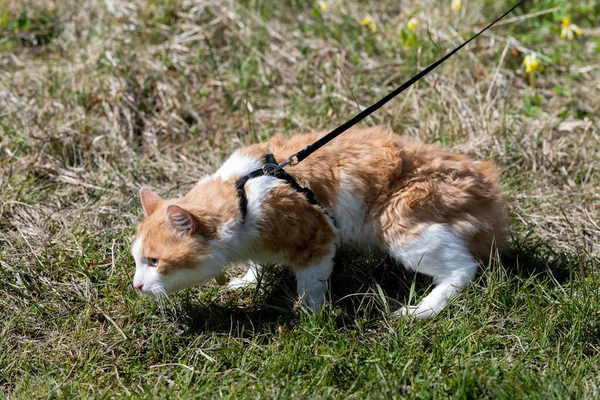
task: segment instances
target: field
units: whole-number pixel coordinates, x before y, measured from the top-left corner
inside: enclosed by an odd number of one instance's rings
[[[389,126],[397,132],[495,162],[501,167],[513,235],[508,250],[483,266],[475,283],[435,319],[423,322],[391,315],[401,304],[414,303],[429,289],[430,281],[406,272],[383,255],[346,248],[337,256],[330,305],[318,316],[295,310],[291,297],[294,279],[283,267],[273,267],[258,287],[230,293],[213,283],[172,295],[162,308],[133,289],[134,262],[129,250],[137,221],[142,217],[137,191],[145,185],[168,197],[182,194],[204,175],[215,170],[232,150],[279,134],[333,128],[377,100],[509,8],[512,2],[465,0],[459,10],[448,1],[363,1],[169,0],[0,0],[0,391],[7,398],[347,398],[600,398],[600,3],[596,0],[579,1],[533,0],[363,123]]]

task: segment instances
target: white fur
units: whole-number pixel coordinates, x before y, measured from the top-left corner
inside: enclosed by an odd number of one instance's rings
[[[227,285],[227,289],[239,289],[247,287],[254,284],[258,281],[258,277],[260,273],[260,265],[253,262],[248,263],[248,269],[245,274],[241,277],[234,278],[229,281]]]
[[[231,179],[233,177],[240,177],[254,170],[261,168],[264,161],[248,156],[243,156],[239,154],[239,151],[235,151],[216,172],[213,176],[225,180]]]
[[[161,294],[160,288],[163,294],[169,294],[189,287],[203,284],[217,276],[223,273],[224,265],[218,262],[214,262],[213,260],[205,260],[199,265],[192,269],[180,269],[173,271],[166,275],[157,274],[156,280],[152,279],[155,276],[152,276],[150,282],[156,285],[149,288],[150,294],[156,296]]]
[[[314,312],[319,311],[323,303],[326,299],[327,291],[327,282],[333,269],[333,257],[335,253],[335,245],[331,250],[330,256],[318,263],[295,271],[297,286],[297,294],[302,300],[302,305]]]
[[[262,167],[264,161],[248,156],[239,155],[239,151],[235,151],[221,166],[215,173],[206,175],[199,180],[197,184],[201,184],[211,179],[218,178],[226,180],[236,177],[241,177],[253,171]]]
[[[270,176],[262,176],[248,181],[245,186],[245,190],[247,198],[247,213],[242,225],[242,220],[237,220],[225,226],[220,232],[221,239],[218,244],[218,249],[227,253],[228,264],[253,260],[257,262],[275,262],[279,261],[278,255],[268,254],[257,254],[255,251],[260,235],[258,224],[261,220],[262,210],[262,203],[267,194],[275,187],[283,183],[278,179]]]
[[[248,202],[247,205],[247,214],[244,222],[245,228],[256,228],[256,226],[261,219],[261,213],[262,204],[268,193],[274,188],[284,183],[280,179],[270,176],[263,176],[248,180],[245,186],[245,189]]]
[[[432,317],[440,312],[449,300],[457,295],[474,277],[478,269],[478,265],[458,234],[445,224],[435,224],[426,228],[422,234],[407,245],[389,248],[390,254],[403,264],[406,268],[432,276],[436,287],[416,306],[409,309],[403,308],[398,312],[403,315],[412,314],[421,319]]]
[[[370,224],[366,224],[365,215],[367,207],[364,201],[364,196],[357,193],[351,182],[343,172],[340,176],[340,184],[334,214],[337,224],[337,230],[341,241],[346,243],[351,242],[359,244],[376,244],[375,234]]]
[[[143,265],[142,255],[141,251],[142,245],[143,235],[140,235],[136,241],[134,243],[132,247],[131,253],[135,260],[136,264],[136,274],[134,277],[134,286],[138,286],[138,285],[143,282],[141,280],[141,275],[137,280],[136,278],[138,277],[137,272],[137,268],[139,265]]]
[[[133,282],[134,287],[137,289],[141,286],[141,292],[149,294],[153,293],[152,289],[157,289],[156,284],[157,279],[161,279],[155,267],[150,266],[148,259],[142,257],[142,248],[143,236],[140,235],[132,247],[132,251],[131,251],[136,263],[136,269]]]
[[[209,256],[197,261],[197,265],[189,268],[174,271],[166,275],[159,273],[157,268],[150,265],[149,260],[142,257],[141,250],[143,237],[141,235],[133,245],[132,251],[136,264],[136,271],[134,277],[133,283],[136,288],[142,285],[141,290],[142,293],[156,297],[160,297],[184,288],[204,283],[209,280],[222,273],[227,261],[222,252],[217,251],[212,251]]]

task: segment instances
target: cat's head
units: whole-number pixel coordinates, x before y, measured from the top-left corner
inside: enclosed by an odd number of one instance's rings
[[[213,245],[219,234],[217,222],[214,218],[197,210],[192,212],[183,199],[165,200],[145,187],[139,191],[146,219],[139,223],[132,250],[136,265],[136,269],[133,284],[135,288],[145,294],[159,297],[192,286],[201,284],[221,274],[225,262]]]

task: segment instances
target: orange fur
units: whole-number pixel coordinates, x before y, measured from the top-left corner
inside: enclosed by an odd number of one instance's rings
[[[333,230],[326,220],[327,218],[320,209],[309,204],[303,196],[289,186],[285,185],[276,188],[265,197],[262,218],[259,224],[259,230],[261,234],[261,243],[258,248],[259,253],[264,251],[276,254],[283,254],[289,265],[295,269],[305,267],[323,259],[328,254],[329,250],[335,239]]]

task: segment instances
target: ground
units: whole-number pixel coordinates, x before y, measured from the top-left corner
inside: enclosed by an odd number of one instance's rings
[[[426,322],[394,317],[390,312],[426,293],[429,282],[402,271],[384,256],[345,248],[337,258],[330,306],[319,316],[295,311],[289,299],[294,282],[286,271],[276,267],[257,289],[228,293],[214,284],[173,295],[162,310],[150,299],[139,296],[132,287],[134,263],[128,251],[141,210],[136,193],[143,184],[169,197],[183,193],[206,173],[214,170],[232,150],[277,134],[333,128],[390,91],[507,9],[511,3],[471,0],[451,8],[451,1],[325,1],[111,0],[0,0],[0,319],[0,390],[6,397],[289,398],[598,398],[600,394],[600,126],[600,8],[597,1],[533,0],[364,122],[385,125],[400,133],[493,161],[500,165],[513,233],[509,250],[482,267],[476,282],[438,317]]]

